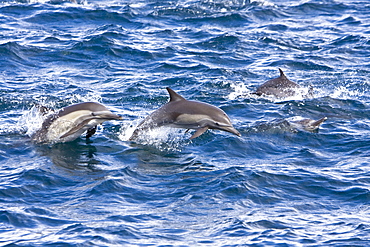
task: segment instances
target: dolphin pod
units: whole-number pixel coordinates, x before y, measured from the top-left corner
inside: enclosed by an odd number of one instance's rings
[[[195,129],[196,131],[189,139],[193,139],[201,135],[209,129],[216,129],[232,133],[238,136],[242,135],[235,129],[226,113],[221,109],[206,103],[187,100],[168,87],[167,90],[170,96],[170,101],[145,118],[136,128],[129,140],[134,140],[144,131],[158,127],[165,126],[188,129]]]
[[[190,140],[200,136],[209,129],[216,129],[228,132],[238,136],[242,136],[233,126],[227,114],[219,108],[203,102],[187,100],[167,86],[167,88],[170,98],[169,102],[153,112],[148,116],[138,125],[129,139],[130,141],[134,141],[144,132],[148,130],[165,126],[187,129],[187,131],[191,129],[196,130],[190,138]],[[80,136],[86,131],[86,138],[90,137],[95,133],[97,125],[110,120],[121,120],[122,117],[113,113],[101,104],[93,102],[86,102],[73,105],[63,108],[59,111],[48,116],[42,124],[41,128],[34,133],[30,138],[36,143],[53,143],[73,141]],[[272,95],[278,98],[295,95],[300,86],[287,78],[281,68],[279,77],[268,81],[258,87],[254,94],[259,95]],[[325,117],[318,120],[306,119],[290,122],[297,128],[309,131],[315,131],[327,118]]]
[[[86,131],[87,131],[87,138],[91,137],[96,132],[96,126],[108,120],[119,120],[123,117],[114,114],[104,106],[101,104],[93,102],[82,103],[76,104],[63,108],[59,111],[48,116],[42,124],[41,128],[32,135],[31,138],[35,143],[53,143],[73,141]]]

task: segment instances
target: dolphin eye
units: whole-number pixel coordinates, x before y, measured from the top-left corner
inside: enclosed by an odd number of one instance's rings
[[[215,122],[215,125],[219,126],[221,125],[217,122]]]

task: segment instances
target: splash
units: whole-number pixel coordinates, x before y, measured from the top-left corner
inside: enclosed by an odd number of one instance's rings
[[[17,126],[22,126],[23,130],[27,136],[31,137],[37,130],[41,128],[43,122],[47,115],[43,115],[40,110],[40,106],[33,106],[30,110],[25,112],[19,119],[17,123]]]
[[[238,98],[243,98],[247,96],[247,95],[251,95],[252,91],[247,88],[245,84],[241,82],[242,83],[231,83],[230,85],[234,92],[230,93],[228,97],[229,100],[234,100]]]
[[[353,98],[364,96],[364,93],[359,91],[360,90],[352,90],[347,87],[343,86],[339,86],[339,87],[334,88],[333,92],[329,93],[329,96],[333,98],[342,99],[355,99]]]
[[[83,0],[29,0],[29,3],[33,4],[36,3],[43,3],[41,4],[50,3],[64,3],[79,4],[83,4],[87,2]]]
[[[121,129],[119,134],[118,137],[121,141],[129,141],[129,139],[132,135],[136,128],[139,123],[139,120],[135,121],[131,122],[133,123],[127,121],[123,121]]]
[[[300,100],[306,99],[309,98],[314,98],[315,96],[314,94],[311,86],[302,86],[298,89],[296,89],[296,94],[292,96],[288,96],[283,98],[278,98],[274,96],[270,95],[266,95],[262,96],[264,98],[268,99],[276,103],[283,101]],[[232,92],[228,95],[228,99],[233,100],[240,98],[244,99],[245,98],[256,98],[256,99],[261,97],[254,94],[254,90],[252,91],[242,82],[238,83],[231,83],[230,85],[234,90],[234,92]]]
[[[251,4],[259,6],[268,6],[273,7],[277,5],[269,1],[263,0],[250,0],[250,4]]]
[[[59,102],[54,100],[50,102],[48,97],[39,95],[32,98],[38,103],[34,103],[30,110],[27,110],[17,119],[16,124],[22,130],[18,131],[24,133],[30,137],[38,130],[42,127],[42,124],[47,117],[51,114],[63,108],[59,106]],[[73,94],[68,98],[63,101],[63,105],[67,106],[70,105],[82,102],[101,102],[101,96],[95,93],[87,93],[87,95],[83,95]]]
[[[160,127],[158,128],[151,129],[141,133],[135,141],[138,144],[147,146],[151,146],[161,151],[173,151],[177,152],[182,150],[184,146],[191,142],[188,135],[184,129],[173,128],[169,127]],[[121,141],[128,141],[131,136],[139,123],[139,121],[135,121],[132,123],[123,123],[121,130],[118,137]]]

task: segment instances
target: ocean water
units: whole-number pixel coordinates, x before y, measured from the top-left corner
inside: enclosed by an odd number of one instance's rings
[[[160,0],[53,1],[1,0],[0,8],[0,246],[370,246],[370,239],[370,2],[366,0]],[[241,137],[211,129],[198,138],[189,141],[192,132],[164,127],[150,132],[135,142],[127,141],[135,127],[144,118],[169,100],[165,87],[170,87],[186,98],[206,102],[221,108],[228,114]],[[42,119],[37,110],[40,105],[57,110],[67,105],[86,101],[100,102],[116,113],[123,116],[125,120],[105,122],[90,140],[80,138],[72,142],[46,145],[35,145],[29,138],[40,126]],[[312,97],[297,96],[281,99],[251,95],[259,85],[279,75],[278,67],[282,69],[288,78],[302,86],[303,90],[313,89]],[[326,116],[328,118],[315,133],[293,128],[286,121],[304,118],[318,119]]]

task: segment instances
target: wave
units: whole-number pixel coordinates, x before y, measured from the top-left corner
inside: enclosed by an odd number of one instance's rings
[[[23,246],[46,245],[213,245],[333,245],[364,245],[368,239],[369,151],[370,123],[368,69],[369,46],[366,4],[360,2],[314,1],[223,1],[219,0],[151,1],[89,0],[81,4],[41,0],[37,1],[0,1],[1,42],[0,105],[0,202],[0,227],[2,244]],[[154,109],[168,101],[165,86],[180,90],[186,98],[207,102],[222,108],[243,136],[239,138],[213,129],[193,141],[188,140],[190,133],[180,129],[160,128],[147,132],[135,143],[128,140],[138,123]],[[125,118],[120,124],[106,123],[91,140],[78,139],[74,142],[51,145],[33,145],[28,138],[42,123],[43,118],[37,109],[38,104],[56,110],[68,105],[86,101],[99,101]],[[282,68],[290,79],[307,91],[313,86],[313,97],[304,97],[305,93],[286,99],[259,97],[251,93],[262,83],[277,76],[278,67]],[[291,129],[287,122],[305,118],[317,119],[325,116],[329,118],[316,133]]]

